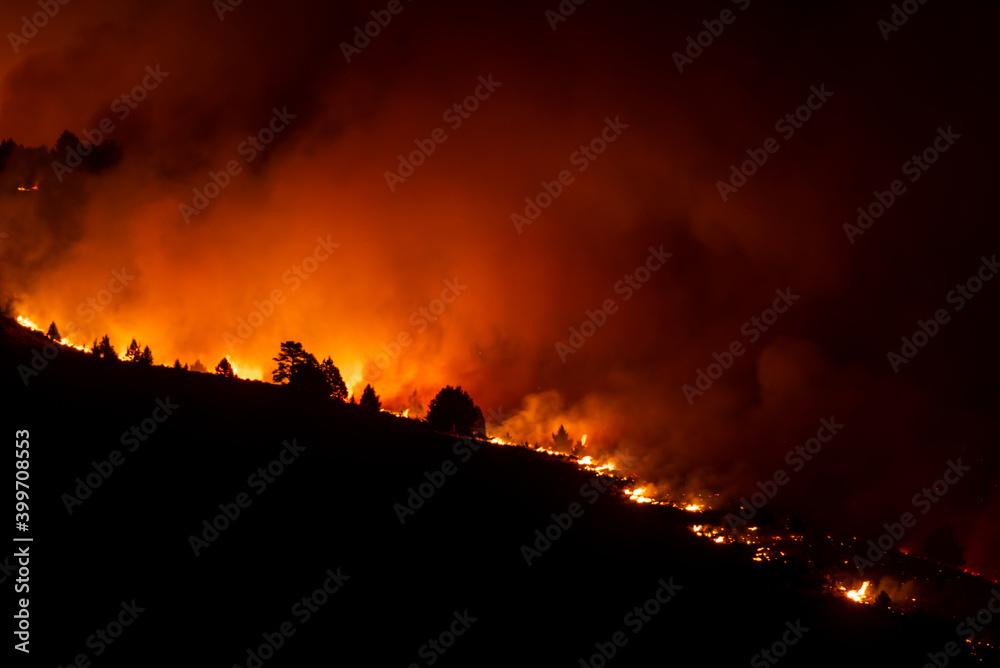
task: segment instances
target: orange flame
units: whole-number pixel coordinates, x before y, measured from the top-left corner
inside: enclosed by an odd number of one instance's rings
[[[846,593],[847,597],[856,602],[862,602],[866,591],[869,585],[869,581],[865,581],[860,589],[856,590],[851,590]]]

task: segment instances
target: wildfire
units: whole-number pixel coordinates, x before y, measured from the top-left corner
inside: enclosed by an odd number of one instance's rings
[[[17,316],[16,321],[23,326],[34,331],[40,332],[44,334],[47,331],[38,326],[35,322],[28,318],[23,316]],[[67,338],[63,337],[58,341],[62,346],[70,347],[83,352],[89,352],[86,347],[75,344]]]
[[[870,603],[874,597],[869,591],[870,581],[864,581],[860,588],[849,590],[843,585],[838,586],[833,590],[840,593],[847,598],[858,603]]]
[[[629,489],[624,490],[624,493],[629,496],[629,500],[639,503],[644,503],[659,504],[661,503],[645,495],[646,488],[644,487],[629,490]]]
[[[852,600],[856,602],[864,602],[863,600],[866,591],[869,585],[869,581],[865,581],[860,589],[847,591],[846,596]]]
[[[17,316],[17,322],[23,326],[36,331],[43,332],[44,330],[31,320],[23,316]]]
[[[238,369],[235,363],[231,360],[230,355],[226,354],[225,359],[229,362],[235,376],[239,378],[244,376],[243,372]]]
[[[692,525],[690,528],[696,535],[708,538],[714,543],[721,544],[729,542],[729,537],[723,533],[722,529],[718,527],[711,527],[707,525],[698,524],[696,525]]]
[[[489,444],[527,447],[537,452],[565,459],[575,459],[578,466],[583,469],[601,475],[615,477],[623,483],[627,477],[633,484],[637,482],[635,478],[619,472],[615,463],[609,459],[605,459],[600,453],[578,457],[536,444],[529,446],[527,442],[517,443],[498,436],[494,436],[488,439]],[[628,500],[639,504],[662,505],[669,505],[692,512],[698,512],[704,510],[707,506],[703,503],[688,502],[685,506],[673,500],[659,500],[654,496],[664,496],[651,490],[645,485],[623,490]],[[580,444],[586,446],[589,435],[585,434],[581,437]]]
[[[22,192],[37,191],[39,186],[35,185],[31,187],[27,187],[21,186],[17,187],[17,190]]]
[[[67,338],[63,337],[59,341],[61,345],[67,346],[83,352],[88,352],[88,349],[86,347],[74,344]]]
[[[615,469],[615,466],[613,462],[608,462],[600,465],[596,464],[593,458],[589,455],[579,459],[579,465],[580,465],[587,470],[597,473],[609,473]]]

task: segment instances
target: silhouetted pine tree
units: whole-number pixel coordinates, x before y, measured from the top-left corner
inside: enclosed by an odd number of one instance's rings
[[[125,360],[131,362],[138,362],[142,353],[141,349],[135,338],[133,338],[126,351],[125,356]]]
[[[461,387],[446,386],[430,402],[426,421],[435,429],[460,435],[476,435],[485,436],[485,421],[481,410]]]
[[[324,370],[313,355],[305,350],[300,342],[287,341],[281,344],[281,351],[278,357],[272,359],[278,363],[276,370],[271,373],[274,382],[288,385],[292,390],[313,396],[324,397],[332,396],[333,392]]]
[[[117,360],[118,358],[117,353],[111,343],[107,334],[99,342],[95,339],[91,352],[101,358],[106,359]]]
[[[381,408],[381,404],[380,397],[375,392],[372,386],[369,383],[365,388],[359,403],[360,407],[373,412],[378,412]]]
[[[235,373],[231,364],[228,359],[224,357],[220,361],[215,368],[215,374],[230,378],[235,377]]]
[[[345,401],[347,397],[347,388],[340,371],[334,364],[331,358],[327,357],[323,361],[321,365],[324,375],[331,389],[331,396],[341,401]]]
[[[553,445],[553,449],[560,452],[571,452],[573,444],[562,424],[560,425],[556,434],[552,434]]]

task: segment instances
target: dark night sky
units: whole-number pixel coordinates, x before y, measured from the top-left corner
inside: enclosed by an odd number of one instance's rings
[[[918,550],[926,533],[947,520],[954,526],[971,568],[998,573],[998,542],[996,334],[1000,281],[989,281],[961,307],[947,296],[1000,251],[993,205],[996,178],[995,11],[973,2],[926,3],[886,40],[876,23],[892,14],[891,3],[715,2],[679,9],[589,0],[553,30],[544,14],[558,3],[409,3],[347,63],[341,45],[385,3],[244,2],[220,19],[211,1],[86,3],[72,0],[27,42],[0,52],[0,134],[27,146],[53,146],[60,133],[89,131],[109,122],[125,156],[117,168],[87,179],[74,202],[43,206],[43,195],[0,194],[4,293],[19,295],[21,312],[39,321],[78,322],[81,344],[108,331],[120,349],[135,335],[162,360],[214,362],[229,352],[239,370],[267,379],[280,340],[297,339],[318,356],[331,355],[360,394],[364,362],[410,337],[373,381],[388,406],[402,409],[413,392],[424,405],[444,383],[463,385],[487,413],[502,406],[515,438],[543,439],[562,422],[576,439],[586,432],[599,452],[640,456],[636,470],[663,491],[748,496],[779,468],[792,476],[772,505],[852,535],[875,537],[958,457],[973,469],[915,527],[903,545]],[[845,426],[802,471],[792,472],[784,453],[812,436],[830,415]],[[913,359],[894,371],[887,356],[940,308],[950,318]],[[692,404],[681,390],[736,340],[747,351]],[[843,227],[898,178],[906,191],[852,244]],[[446,138],[413,174],[390,189],[385,174],[440,127]],[[556,346],[609,298],[616,311],[563,363]],[[566,169],[573,180],[532,223],[518,230],[511,218]],[[717,183],[772,138],[778,149],[724,202]],[[180,208],[231,160],[240,172],[187,224]],[[137,277],[88,323],[78,308],[124,266]],[[673,57],[726,8],[734,19],[680,73]],[[277,289],[284,300],[242,343],[225,338]],[[617,285],[660,246],[673,255],[632,294]],[[764,332],[745,328],[786,289],[799,298]],[[464,119],[445,113],[476,91],[480,76],[501,83]],[[934,143],[940,131],[958,136],[925,172],[904,165]],[[276,108],[295,116],[259,151],[243,143],[270,122]],[[15,33],[38,5],[20,0],[0,8],[0,26]],[[775,124],[809,100],[813,87],[831,93],[798,128]],[[591,160],[576,152],[601,134],[607,119],[620,119],[620,134]],[[168,73],[132,110],[119,100],[147,77],[147,66]],[[454,280],[467,287],[433,320],[420,314]],[[319,237],[341,245],[312,266]],[[56,176],[48,169],[29,177],[44,191]]]

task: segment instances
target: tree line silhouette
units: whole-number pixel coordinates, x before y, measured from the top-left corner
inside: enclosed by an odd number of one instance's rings
[[[348,390],[340,370],[329,356],[320,361],[298,341],[281,342],[279,356],[272,358],[277,364],[272,373],[273,382],[305,397],[348,403]],[[429,404],[425,421],[436,430],[461,436],[486,437],[484,415],[469,394],[461,388],[448,385],[439,391]],[[119,357],[107,333],[100,340],[94,339],[90,352],[101,359],[153,366],[154,358],[151,349],[132,339],[123,358]],[[371,384],[366,384],[358,402],[351,394],[349,402],[373,413],[379,412],[382,406],[381,399]],[[215,374],[227,378],[239,378],[227,356],[223,357],[214,369]],[[190,367],[176,359],[172,369],[208,373],[207,369],[198,359]],[[61,339],[56,324],[52,322],[46,335],[57,341]],[[559,435],[552,435],[557,444],[569,439],[561,426]]]
[[[306,398],[327,399],[348,404],[348,389],[340,371],[329,355],[320,362],[297,341],[281,342],[279,356],[272,358],[277,364],[272,373],[272,381]],[[435,430],[461,436],[486,437],[484,414],[466,391],[449,385],[440,390],[430,403],[424,421]],[[940,563],[960,568],[965,565],[964,555],[951,526],[945,522],[929,534],[923,544],[922,551],[925,556]],[[121,360],[106,333],[99,341],[95,339],[89,352],[102,359],[152,366],[155,361],[149,345],[143,346],[133,337]],[[583,442],[572,439],[562,424],[552,436],[551,449],[579,456],[584,448]],[[370,384],[366,384],[359,402],[352,395],[349,402],[369,412],[378,413],[381,409],[381,399]],[[222,358],[215,368],[215,374],[227,378],[238,378],[228,356]],[[176,359],[173,369],[208,373],[208,369],[198,360],[189,368]],[[62,339],[54,320],[45,335],[58,343]],[[888,598],[882,591],[875,603],[879,608],[888,605]],[[760,512],[764,524],[774,523],[765,507]]]

